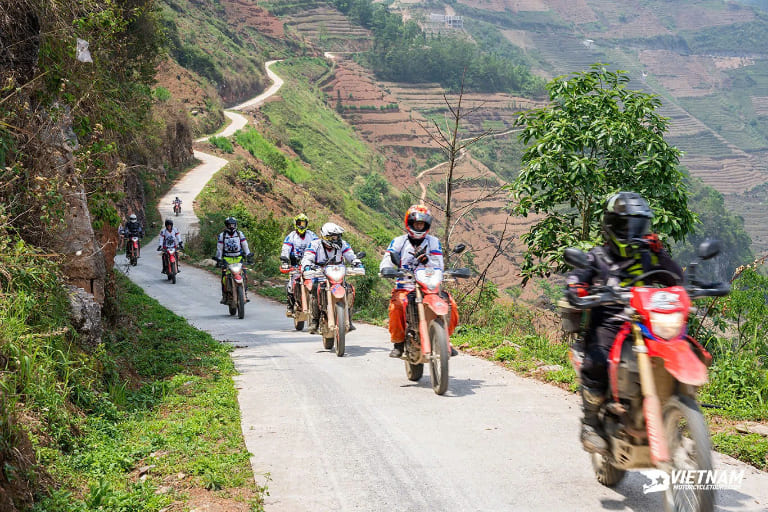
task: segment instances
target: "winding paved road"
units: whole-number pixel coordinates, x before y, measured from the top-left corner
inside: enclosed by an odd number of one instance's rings
[[[638,472],[631,473],[614,490],[603,487],[594,479],[589,461],[577,442],[580,409],[577,397],[552,386],[520,377],[490,362],[465,355],[451,359],[451,382],[447,395],[435,396],[426,375],[419,384],[407,381],[402,362],[387,357],[390,346],[386,329],[359,324],[358,330],[348,335],[346,355],[341,359],[321,347],[320,337],[294,331],[281,305],[253,296],[242,321],[230,316],[219,302],[219,279],[207,272],[184,265],[176,285],[169,284],[161,273],[159,255],[147,251],[137,267],[124,268],[131,279],[172,311],[187,318],[191,324],[236,347],[232,356],[240,373],[236,380],[242,412],[242,427],[257,482],[264,483],[269,474],[266,510],[274,512],[377,511],[598,511],[661,511],[660,494],[643,495],[642,486],[650,481]],[[746,469],[742,490],[721,492],[718,497],[719,511],[768,511],[768,475],[721,455],[719,467]],[[193,170],[160,202],[165,206],[178,194],[187,206],[224,161],[212,158]],[[177,221],[183,233],[193,229],[197,220],[187,207]]]

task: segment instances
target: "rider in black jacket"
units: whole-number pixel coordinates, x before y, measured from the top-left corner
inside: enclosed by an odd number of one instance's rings
[[[602,223],[602,229],[605,245],[593,248],[588,254],[589,267],[574,270],[567,275],[567,294],[574,296],[586,295],[587,288],[592,284],[626,285],[635,277],[651,270],[667,270],[681,277],[683,273],[679,265],[675,263],[664,249],[656,236],[650,233],[650,224],[653,214],[647,201],[635,192],[621,192],[612,196],[605,205]],[[592,309],[585,339],[585,353],[581,371],[581,383],[584,417],[582,421],[581,440],[585,450],[590,452],[607,453],[608,445],[598,417],[598,413],[608,391],[607,364],[608,355],[616,335],[625,321],[618,316],[623,312],[623,306],[603,306]],[[667,276],[662,276],[637,285],[659,283],[667,286],[676,284]]]

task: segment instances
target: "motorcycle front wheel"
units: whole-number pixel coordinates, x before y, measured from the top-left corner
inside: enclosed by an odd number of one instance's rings
[[[671,397],[664,407],[663,417],[665,433],[672,465],[674,470],[711,471],[713,467],[711,442],[707,425],[702,413],[696,402],[688,396],[678,395]],[[716,495],[712,489],[676,489],[671,485],[664,495],[664,512],[712,512]]]
[[[432,348],[430,363],[431,380],[433,389],[436,394],[441,395],[447,391],[449,377],[448,364],[449,359],[448,344],[448,338],[443,319],[441,318],[436,318],[429,323],[429,334]]]
[[[406,373],[408,380],[416,382],[422,378],[424,369],[424,363],[414,364],[406,360],[405,362]]]
[[[345,349],[346,321],[346,304],[343,302],[337,302],[335,306],[336,328],[334,334],[334,339],[336,346],[336,356],[341,357],[344,355]]]
[[[239,285],[237,288],[237,313],[239,319],[243,319],[245,314],[245,291],[243,285]]]

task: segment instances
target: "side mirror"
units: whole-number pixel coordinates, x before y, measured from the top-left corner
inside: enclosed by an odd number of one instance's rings
[[[698,246],[697,253],[698,257],[702,260],[707,260],[712,258],[718,255],[721,251],[721,244],[719,240],[715,239],[707,239]]]
[[[382,277],[397,277],[399,271],[397,269],[393,268],[385,268],[381,270],[381,273]]]
[[[589,268],[589,262],[586,253],[576,248],[566,248],[564,252],[564,259],[567,264],[572,267],[577,268]]]
[[[465,268],[456,269],[451,271],[451,275],[458,278],[469,278],[471,275],[471,271],[470,269],[465,267]]]
[[[366,252],[365,251],[361,251],[357,253],[356,256],[357,259],[361,259],[365,257],[366,256]]]
[[[392,253],[394,252],[389,252],[390,258],[395,267],[399,269],[400,268],[401,260],[400,254]]]
[[[461,243],[457,245],[452,249],[452,251],[453,253],[458,254],[462,253],[466,248],[465,244]]]

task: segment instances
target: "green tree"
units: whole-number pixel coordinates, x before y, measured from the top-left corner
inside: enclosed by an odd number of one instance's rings
[[[516,203],[515,212],[523,216],[534,214],[542,217],[521,239],[528,245],[521,271],[525,283],[530,277],[547,275],[553,271],[563,271],[562,253],[567,246],[579,246],[585,249],[599,242],[599,224],[603,202],[609,195],[622,190],[636,191],[647,198],[654,210],[653,229],[662,236],[680,240],[693,228],[697,216],[687,208],[688,195],[681,172],[678,168],[680,151],[663,140],[668,121],[656,112],[662,102],[655,96],[625,88],[629,79],[624,71],[610,72],[597,63],[590,70],[556,78],[547,84],[550,106],[525,112],[518,117],[516,124],[523,127],[520,138],[527,147],[522,159],[523,167],[516,181],[510,185]]]

